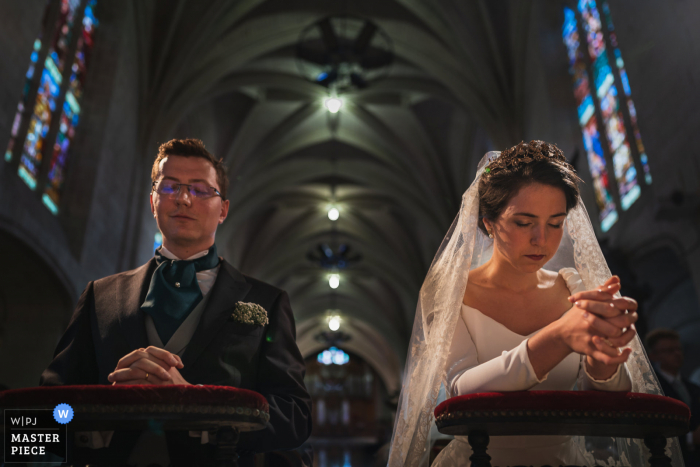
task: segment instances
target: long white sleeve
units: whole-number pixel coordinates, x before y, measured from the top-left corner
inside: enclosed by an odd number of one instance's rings
[[[631,377],[626,363],[619,365],[617,371],[609,378],[605,380],[597,380],[590,375],[586,368],[586,356],[581,356],[581,372],[579,381],[582,390],[592,390],[618,392],[630,391],[632,388]]]
[[[464,321],[459,318],[446,364],[447,386],[451,396],[493,391],[516,391],[529,389],[545,380],[548,376],[539,381],[529,359],[526,338],[519,346],[507,351],[503,351],[501,355],[486,362],[479,364],[477,351]]]

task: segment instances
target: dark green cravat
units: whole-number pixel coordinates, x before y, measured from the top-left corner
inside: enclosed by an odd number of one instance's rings
[[[172,260],[163,256],[160,248],[156,250],[155,257],[158,265],[152,276],[146,299],[140,309],[151,316],[164,346],[180,326],[203,298],[196,276],[196,272],[215,268],[219,263],[216,246],[214,244],[205,256],[192,260]]]

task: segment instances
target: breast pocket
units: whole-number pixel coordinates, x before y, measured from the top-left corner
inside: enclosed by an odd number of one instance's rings
[[[235,334],[235,335],[243,337],[244,336],[259,337],[262,335],[264,327],[260,325],[242,323],[237,321],[230,320],[225,323],[225,329],[227,333]]]

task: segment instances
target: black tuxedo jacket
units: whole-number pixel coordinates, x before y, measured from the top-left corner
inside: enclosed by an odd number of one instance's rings
[[[691,412],[690,425],[690,431],[693,431],[700,426],[700,387],[686,379],[682,378],[683,383],[690,394],[692,401],[689,407]],[[700,467],[700,456],[697,451],[688,449],[686,436],[679,436],[679,441],[684,458],[686,467]],[[662,376],[658,374],[658,379],[661,387],[665,395],[678,400],[683,401],[673,386]]]
[[[301,445],[311,433],[311,400],[303,381],[305,366],[295,341],[295,324],[287,293],[272,286],[244,275],[223,260],[199,324],[182,357],[184,367],[180,372],[189,383],[232,386],[257,391],[268,399],[270,410],[270,419],[266,430],[241,434],[239,445],[243,456],[255,452],[292,449]],[[89,283],[82,295],[66,331],[58,344],[53,360],[41,376],[40,385],[112,384],[106,378],[116,367],[119,359],[135,349],[148,347],[144,313],[139,309],[145,298],[156,263],[152,260],[137,269],[114,275]],[[191,438],[184,432],[167,432],[167,441],[173,465],[196,465],[194,461],[213,447],[200,444],[199,438]],[[86,454],[108,464],[125,465],[139,432],[115,432],[108,449],[98,449]],[[258,303],[268,312],[269,324],[264,327],[233,322],[229,318],[237,301]]]

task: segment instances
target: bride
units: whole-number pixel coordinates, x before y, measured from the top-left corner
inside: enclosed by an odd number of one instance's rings
[[[520,144],[501,153],[488,153],[479,164],[475,181],[464,195],[461,210],[436,255],[421,290],[389,459],[389,466],[426,465],[430,426],[440,387],[444,385],[447,397],[490,391],[551,390],[590,390],[662,393],[636,334],[637,304],[633,299],[619,296],[620,280],[610,275],[579,195],[579,178],[558,147],[539,141]],[[488,450],[494,466],[519,465],[644,465],[647,456],[640,440],[619,439],[594,456],[596,438],[560,436],[492,437]],[[468,466],[471,450],[465,438],[457,437],[437,457],[433,466]],[[682,466],[676,440],[671,446],[675,466]]]

